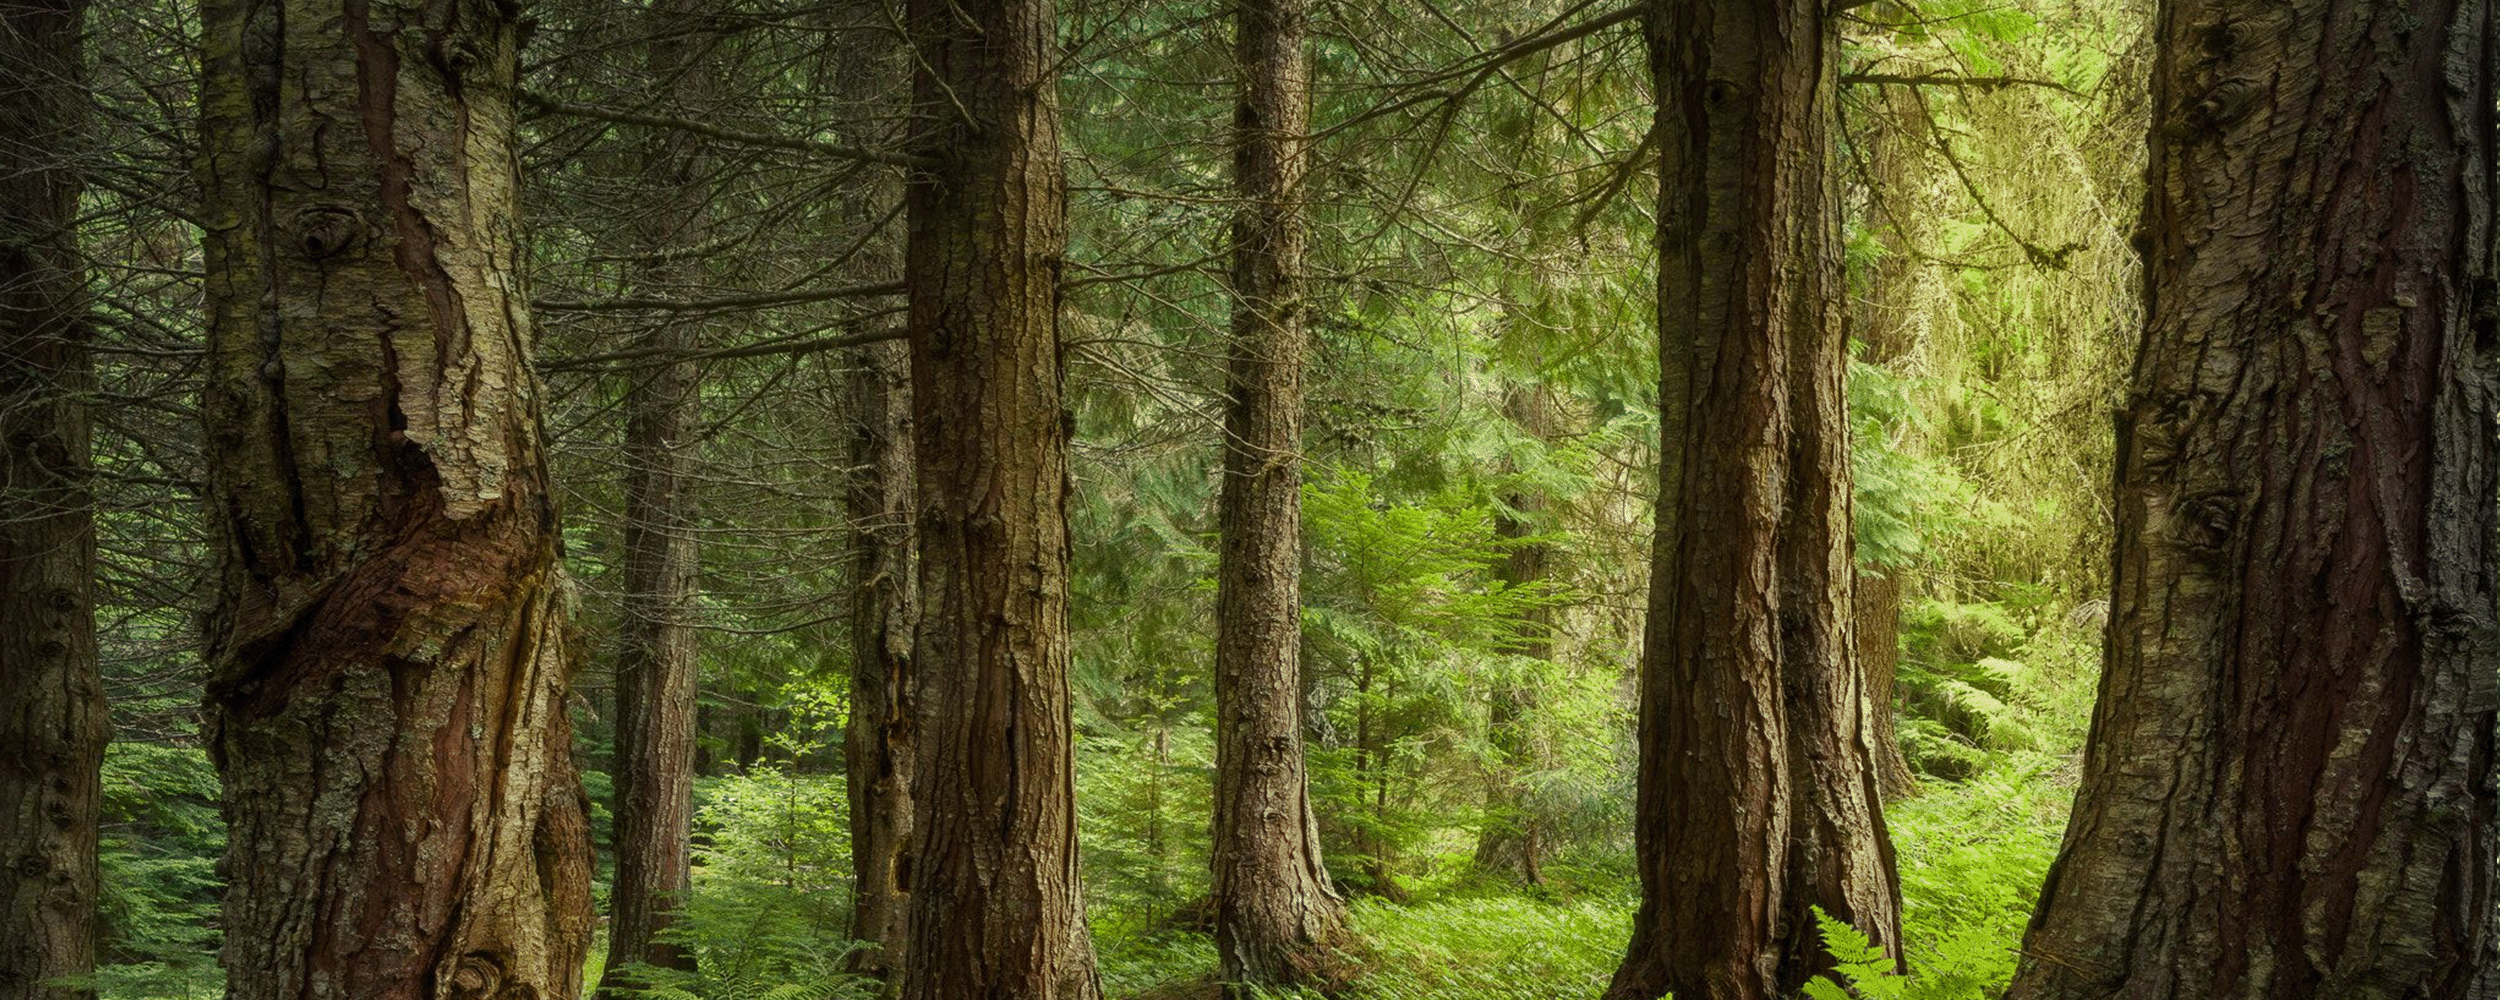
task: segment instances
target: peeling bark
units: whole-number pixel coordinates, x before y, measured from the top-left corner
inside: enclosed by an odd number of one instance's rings
[[[1893,950],[1901,943],[1899,889],[1876,786],[1869,707],[1851,630],[1852,568],[1836,192],[1831,166],[1837,38],[1823,5],[1807,0],[1659,4],[1647,21],[1663,155],[1659,233],[1663,454],[1642,687],[1637,845],[1643,894],[1626,957],[1607,994],[1613,1000],[1646,1000],[1671,991],[1688,1000],[1770,1000],[1788,995],[1828,963],[1809,912],[1818,906]]]
[[[55,982],[92,973],[94,966],[100,766],[110,730],[96,659],[93,580],[95,556],[87,394],[92,387],[86,281],[75,236],[82,180],[73,166],[88,114],[80,56],[85,0],[43,0],[0,8],[0,152],[0,692],[0,842],[0,1000],[87,1000],[95,991]]]
[[[484,0],[209,1],[203,4],[202,174],[207,257],[209,514],[222,572],[208,631],[207,729],[229,826],[223,960],[234,999],[432,1000],[576,997],[591,923],[586,805],[572,767],[564,696],[575,644],[546,477],[515,235],[514,5]]]
[[[2149,307],[2128,398],[2118,418],[2117,537],[2103,676],[2077,802],[2008,995],[2021,1000],[2494,997],[2495,706],[2500,704],[2495,422],[2495,122],[2494,6],[2485,0],[2260,3],[2169,0],[2159,10],[2148,199],[2141,236]]]
[[[914,521],[909,369],[906,344],[888,343],[863,347],[852,383],[857,417],[852,431],[851,464],[857,471],[848,491],[856,578],[851,595],[852,701],[845,737],[852,857],[857,878],[851,928],[853,939],[877,943],[877,949],[858,953],[853,968],[885,979],[894,976],[907,954],[908,854],[913,822],[911,784],[916,750],[913,697],[913,636],[918,614]]]

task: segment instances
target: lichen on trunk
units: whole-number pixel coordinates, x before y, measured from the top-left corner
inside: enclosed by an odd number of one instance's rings
[[[576,645],[540,442],[530,326],[520,287],[512,135],[516,5],[488,0],[294,2],[211,0],[203,5],[202,176],[207,262],[209,515],[221,573],[208,633],[207,729],[229,828],[223,958],[233,998],[553,998],[578,996],[590,921],[587,807],[573,770],[564,697]]]

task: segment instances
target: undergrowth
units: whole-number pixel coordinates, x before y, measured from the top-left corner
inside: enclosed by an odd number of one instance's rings
[[[2011,974],[2015,948],[2061,834],[2071,783],[2060,771],[2064,759],[2043,754],[1999,755],[1990,769],[1962,783],[1931,782],[1926,793],[1888,809],[1902,876],[1910,976],[1880,975],[1892,966],[1844,925],[1825,928],[1838,953],[1855,962],[1808,991],[1817,1000],[1855,996],[1877,1000],[1977,1000],[1994,994]],[[1400,904],[1366,898],[1352,906],[1352,926],[1361,941],[1363,973],[1342,996],[1359,1000],[1583,1000],[1601,995],[1620,958],[1635,903],[1626,883],[1617,892],[1591,888],[1548,896],[1471,893],[1458,889]],[[1218,996],[1213,945],[1203,933],[1179,931],[1102,940],[1105,993],[1116,1000],[1209,1000]]]

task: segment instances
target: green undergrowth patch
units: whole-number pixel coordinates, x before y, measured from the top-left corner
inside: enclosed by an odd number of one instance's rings
[[[1930,781],[1925,794],[1890,806],[1887,815],[1900,861],[1911,975],[1877,976],[1869,962],[1827,981],[1816,996],[1847,986],[1862,997],[1910,1000],[1978,1000],[1999,991],[2013,970],[2014,951],[2061,836],[2073,783],[2064,756],[2016,753],[1997,756],[1989,769],[1959,783]],[[1355,1000],[1581,1000],[1601,995],[1621,956],[1635,901],[1628,877],[1617,886],[1584,885],[1571,892],[1540,895],[1461,889],[1422,894],[1404,905],[1367,897],[1351,908],[1363,971],[1339,997]],[[1202,932],[1176,931],[1100,939],[1105,993],[1116,1000],[1212,1000],[1220,995],[1213,944]],[[1278,1000],[1309,1000],[1312,995],[1280,994]]]
[[[1437,899],[1400,905],[1377,899],[1357,900],[1349,914],[1358,939],[1362,974],[1338,997],[1342,1000],[1556,1000],[1596,996],[1612,974],[1629,923],[1630,899],[1541,900],[1521,895]],[[1216,958],[1211,940],[1202,934],[1186,933],[1124,943],[1102,955],[1102,972],[1107,995],[1128,1000],[1211,1000],[1222,995],[1214,974]],[[1279,993],[1276,1000],[1310,1000],[1318,994]]]

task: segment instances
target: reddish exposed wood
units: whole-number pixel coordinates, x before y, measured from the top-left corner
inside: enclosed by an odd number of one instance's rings
[[[458,17],[413,17],[404,5],[348,0],[329,5],[213,0],[203,5],[202,143],[209,341],[206,410],[210,516],[222,574],[208,633],[207,736],[224,785],[228,838],[223,960],[232,997],[442,1000],[577,996],[591,921],[585,803],[571,765],[564,692],[575,657],[529,364],[531,333],[519,290],[511,93],[516,13],[509,4],[460,3]]]

